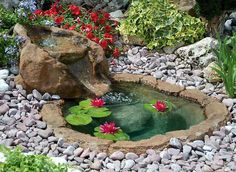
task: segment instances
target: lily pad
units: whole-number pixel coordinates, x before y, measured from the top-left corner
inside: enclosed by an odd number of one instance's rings
[[[69,124],[78,126],[79,125],[86,125],[92,122],[92,118],[91,117],[87,115],[83,115],[69,114],[70,115],[66,116],[65,120],[66,118],[66,120]]]
[[[107,116],[111,115],[111,110],[110,112],[108,108],[92,108],[88,110],[87,114],[92,117],[97,118],[107,117]]]

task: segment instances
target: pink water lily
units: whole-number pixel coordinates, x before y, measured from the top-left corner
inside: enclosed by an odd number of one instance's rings
[[[165,102],[161,101],[157,101],[153,106],[155,109],[161,112],[165,112],[167,110],[167,106]]]
[[[105,103],[103,99],[99,98],[96,98],[91,101],[91,106],[99,108],[104,106]]]
[[[104,123],[106,124],[100,125],[100,130],[102,133],[109,134],[115,134],[117,131],[118,133],[119,127],[114,126],[117,125],[113,122],[107,123],[108,122]]]

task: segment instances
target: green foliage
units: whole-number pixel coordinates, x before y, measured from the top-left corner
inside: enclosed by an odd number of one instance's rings
[[[16,58],[17,56],[17,47],[16,42],[14,38],[14,37],[3,35],[0,34],[0,67],[3,67],[7,65],[11,59]]]
[[[9,29],[17,23],[18,21],[16,13],[14,13],[14,12],[10,10],[6,10],[1,4],[0,7],[0,17],[1,15],[0,20],[0,33],[7,31]]]
[[[156,47],[161,48],[165,46],[173,46],[178,44],[182,42],[185,43],[192,43],[202,38],[205,32],[204,24],[200,19],[192,17],[183,12],[179,12],[174,5],[168,2],[168,0],[136,0],[138,1],[133,1],[127,13],[127,18],[120,23],[119,31],[123,34],[132,36],[136,36],[144,40],[148,47],[148,48],[152,49]]]
[[[88,100],[81,101],[78,106],[74,106],[69,109],[70,114],[66,116],[66,120],[69,124],[78,126],[81,125],[86,125],[92,122],[92,118],[101,118],[106,117],[110,115],[111,115],[111,111],[109,111],[109,109],[104,107],[100,108],[98,108],[91,106],[91,99],[86,99]]]
[[[225,88],[227,92],[230,97],[236,97],[236,35],[235,35],[229,40],[227,40],[219,41],[219,47],[215,52],[217,56],[217,67],[213,67],[213,68],[221,78],[223,80]]]
[[[95,130],[94,135],[95,136],[99,138],[110,140],[115,141],[129,140],[130,139],[129,136],[120,129],[114,134],[108,134],[102,133],[99,127],[97,127],[93,130]]]
[[[144,109],[148,110],[150,112],[157,114],[165,114],[172,111],[173,109],[174,107],[175,109],[175,105],[168,100],[163,101],[166,105],[167,108],[165,112],[161,112],[157,110],[154,106],[154,105],[157,101],[155,100],[151,100],[153,101],[148,102],[150,103],[144,104]]]
[[[11,151],[3,147],[1,147],[0,152],[3,152],[7,158],[5,163],[0,163],[0,172],[67,172],[68,168],[64,165],[57,165],[53,163],[49,157],[42,155],[26,155],[22,154],[20,150],[18,149]]]

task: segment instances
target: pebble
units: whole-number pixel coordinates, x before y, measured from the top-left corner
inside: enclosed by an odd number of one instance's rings
[[[121,160],[125,157],[124,153],[120,151],[117,151],[113,153],[110,155],[110,158],[113,160]]]
[[[170,145],[170,146],[180,149],[182,148],[182,143],[176,138],[171,138],[169,143]]]
[[[6,80],[0,79],[0,92],[5,92],[9,90],[10,89],[9,85],[4,81]]]
[[[34,98],[36,98],[38,100],[42,100],[42,96],[41,93],[39,93],[35,88],[32,92]]]

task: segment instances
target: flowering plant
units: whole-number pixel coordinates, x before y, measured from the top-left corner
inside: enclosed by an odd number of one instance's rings
[[[173,108],[175,107],[174,104],[173,104],[168,100],[163,101],[159,100],[155,101],[157,100],[153,100],[151,101],[147,104],[144,104],[144,108],[154,113],[158,113],[162,114],[172,111]]]
[[[100,118],[109,116],[111,113],[108,108],[103,107],[104,103],[105,104],[103,100],[101,99],[96,99],[90,100],[92,99],[86,99],[88,100],[81,101],[78,106],[74,106],[70,108],[69,109],[69,115],[67,115],[65,119],[69,124],[78,126],[81,125],[86,125],[92,122],[92,118]]]
[[[113,57],[117,58],[120,54],[119,48],[115,47],[115,42],[116,38],[115,36],[117,32],[115,28],[117,27],[118,23],[117,21],[112,21],[110,18],[110,14],[106,12],[100,11],[89,11],[79,6],[73,5],[75,4],[66,5],[60,2],[60,0],[56,0],[49,10],[45,10],[39,9],[35,10],[28,18],[32,24],[47,25],[52,25],[64,28],[70,30],[74,30],[81,33],[89,39],[95,42],[101,46],[106,52],[112,53]]]
[[[115,126],[117,125],[113,122],[107,122],[102,125],[99,125],[101,126],[95,128],[94,131],[95,129],[94,135],[97,137],[104,139],[112,140],[114,141],[129,140],[129,136],[125,133],[118,127]]]

